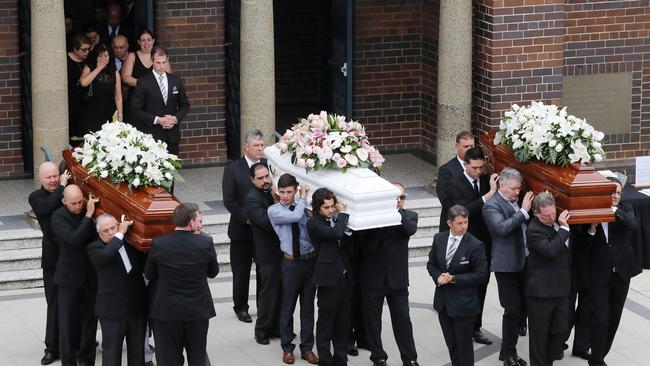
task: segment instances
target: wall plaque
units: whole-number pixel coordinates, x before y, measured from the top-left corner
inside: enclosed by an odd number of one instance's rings
[[[630,133],[632,93],[632,74],[628,72],[610,73],[587,75],[563,76],[563,103],[567,108],[568,113],[585,119],[598,130],[608,134],[615,134]]]

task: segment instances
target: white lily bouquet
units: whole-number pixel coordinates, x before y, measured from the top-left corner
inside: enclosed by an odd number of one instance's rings
[[[307,118],[303,118],[282,136],[276,146],[283,154],[289,152],[291,156],[291,162],[307,171],[317,171],[323,169],[339,169],[344,172],[349,168],[357,167],[366,168],[370,167],[381,168],[385,160],[378,150],[371,145],[363,127],[358,121],[346,121],[346,116],[333,115],[321,110],[320,114],[310,114]]]
[[[84,145],[74,149],[73,156],[88,172],[89,176],[106,179],[116,184],[124,182],[128,184],[129,188],[136,187],[161,186],[169,190],[174,182],[185,182],[177,170],[182,166],[176,155],[168,153],[166,143],[156,140],[150,135],[141,132],[129,124],[121,122],[108,122],[103,125],[101,130],[84,135]]]
[[[596,130],[583,119],[567,114],[566,107],[560,108],[555,105],[547,105],[541,102],[532,102],[531,105],[522,107],[514,104],[511,110],[507,111],[502,119],[494,140],[495,145],[504,143],[511,149],[518,162],[522,163],[534,158],[553,165],[564,166],[577,162],[587,164],[602,161],[606,155],[601,145],[605,133]]]

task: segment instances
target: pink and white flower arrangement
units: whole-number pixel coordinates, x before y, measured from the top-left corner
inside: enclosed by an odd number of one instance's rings
[[[512,150],[518,162],[522,163],[534,158],[553,165],[566,166],[573,163],[580,163],[589,164],[604,160],[605,154],[601,144],[605,133],[596,130],[583,119],[567,114],[566,107],[562,108],[555,105],[547,105],[541,102],[532,102],[530,106],[519,106],[515,103],[510,110],[506,111],[494,139],[495,144],[504,143]]]
[[[349,168],[359,167],[364,168],[374,167],[380,169],[385,160],[378,150],[371,145],[363,127],[358,121],[346,121],[345,116],[330,114],[322,111],[318,114],[310,114],[307,118],[303,118],[282,136],[276,145],[283,153],[291,153],[291,163],[304,168],[308,171],[312,170],[317,171],[323,169],[339,169],[345,171]]]

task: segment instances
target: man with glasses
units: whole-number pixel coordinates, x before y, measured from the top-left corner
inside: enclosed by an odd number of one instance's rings
[[[362,245],[362,257],[359,280],[362,291],[364,320],[366,328],[366,338],[371,354],[370,358],[374,366],[386,366],[388,356],[382,345],[381,335],[383,299],[387,300],[392,322],[394,336],[400,352],[403,365],[408,366],[417,366],[417,355],[413,335],[412,324],[410,319],[408,301],[408,288],[409,284],[408,271],[408,243],[410,238],[417,230],[418,214],[413,211],[404,209],[404,204],[407,197],[404,186],[400,183],[394,182],[395,187],[401,192],[397,198],[397,208],[401,216],[401,224],[374,230],[365,230],[360,232]]]

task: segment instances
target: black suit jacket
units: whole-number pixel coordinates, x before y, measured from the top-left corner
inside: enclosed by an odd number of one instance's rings
[[[116,319],[122,319],[129,315],[138,315],[144,318],[147,312],[146,303],[146,288],[143,276],[142,254],[132,247],[114,236],[108,243],[98,240],[91,243],[86,249],[97,274],[97,292],[95,306],[95,313],[99,318]],[[128,275],[118,250],[124,246],[132,267]]]
[[[212,239],[206,236],[183,230],[176,230],[175,232],[162,236],[153,239],[151,249],[148,255],[145,270],[146,277],[153,282],[153,293],[150,299],[149,310],[149,315],[151,319],[166,321],[192,321],[209,319],[216,315],[210,290],[208,284],[207,278],[213,278],[218,274],[219,270],[216,253]]]
[[[438,172],[438,176],[436,186],[436,193],[442,204],[447,198],[447,190],[450,185],[450,180],[455,177],[463,175],[464,169],[463,165],[459,162],[456,156],[455,156],[446,163],[439,167]],[[446,221],[446,211],[443,211],[444,215],[441,215],[440,220],[440,228],[447,228]]]
[[[455,282],[436,287],[434,298],[434,308],[438,313],[444,309],[450,317],[471,317],[480,313],[481,307],[477,292],[478,286],[488,281],[489,275],[483,244],[469,232],[464,235],[452,259],[449,268],[446,264],[447,243],[450,231],[445,231],[436,234],[433,239],[433,244],[429,256],[427,268],[436,285],[439,277],[442,273],[447,272],[454,276]]]
[[[632,245],[631,234],[633,231],[637,230],[638,222],[634,216],[633,211],[630,207],[621,203],[615,213],[616,221],[608,223],[609,233],[607,242],[602,225],[598,224],[595,236],[587,234],[585,237],[588,244],[592,247],[591,258],[591,279],[597,283],[606,282],[613,267],[625,279],[629,279],[637,275],[642,272],[641,253],[640,248]]]
[[[167,90],[168,96],[166,106],[165,104],[156,78],[152,70],[138,79],[136,87],[134,88],[131,106],[131,112],[136,126],[140,131],[151,134],[156,139],[167,143],[170,152],[174,154],[178,154],[178,147],[180,139],[180,124],[183,120],[189,111],[190,106],[183,83],[177,76],[167,73],[168,86]],[[156,116],[172,115],[176,117],[178,122],[172,129],[164,129],[158,124],[153,124]]]
[[[485,244],[487,255],[491,255],[491,237],[483,219],[482,210],[484,204],[482,196],[490,191],[489,180],[489,176],[483,174],[479,179],[479,187],[480,197],[476,198],[475,192],[473,186],[465,176],[461,174],[450,179],[446,192],[447,194],[441,212],[444,218],[441,222],[440,231],[444,231],[449,229],[446,220],[447,213],[450,207],[456,204],[462,204],[469,212],[468,231]]]
[[[529,252],[527,267],[527,286],[526,295],[530,297],[545,298],[564,297],[569,295],[571,284],[571,277],[570,250],[565,244],[566,240],[570,238],[570,231],[560,228],[557,232],[554,227],[542,224],[536,216],[528,223],[526,235]]]
[[[339,213],[335,221],[334,227],[331,226],[330,221],[320,215],[316,214],[311,217],[307,224],[308,234],[318,253],[314,270],[313,281],[316,286],[327,287],[339,287],[344,280],[353,281],[349,258],[342,242],[345,236],[345,230],[349,219],[349,215],[345,213]]]
[[[55,210],[62,206],[63,191],[64,187],[60,185],[55,191],[49,192],[42,187],[30,194],[28,201],[36,216],[43,234],[42,243],[41,267],[45,269],[55,269],[59,254],[59,246],[51,227],[51,217]]]
[[[410,210],[400,209],[401,225],[386,227],[376,230],[370,230],[367,236],[361,238],[362,260],[359,275],[359,282],[362,287],[374,289],[381,288],[386,284],[392,289],[402,289],[408,287],[409,283],[408,268],[408,245],[410,237],[417,231],[418,213]]]
[[[282,257],[282,253],[280,249],[280,241],[268,217],[268,207],[273,204],[273,199],[270,192],[268,193],[254,187],[250,189],[246,196],[244,206],[245,214],[251,225],[252,229],[252,233],[255,249],[255,262],[257,265],[270,264],[280,264]]]
[[[51,221],[52,229],[59,244],[60,252],[56,268],[54,279],[54,283],[60,286],[79,288],[88,282],[93,288],[96,284],[96,277],[95,272],[90,263],[86,249],[89,244],[96,239],[96,230],[92,219],[86,217],[83,211],[78,215],[72,215],[64,205],[56,210],[52,216]]]
[[[230,213],[228,229],[228,234],[231,240],[252,240],[252,230],[244,211],[244,202],[247,194],[254,186],[251,179],[247,162],[245,158],[241,157],[225,167],[222,183],[223,199],[224,205]],[[266,159],[261,159],[262,163],[266,164]]]

